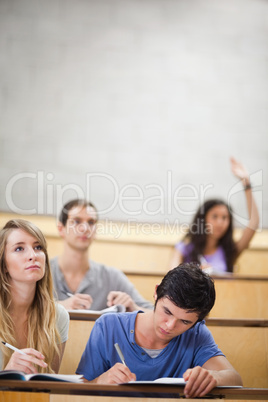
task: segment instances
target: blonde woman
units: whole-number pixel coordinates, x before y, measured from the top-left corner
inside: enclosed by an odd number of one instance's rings
[[[58,373],[68,335],[69,321],[69,316],[64,307],[54,302],[53,297],[52,280],[47,250],[46,241],[42,233],[33,223],[20,219],[15,219],[7,222],[0,232],[0,330],[0,370],[19,370],[29,374],[39,372]],[[1,342],[5,342],[21,350],[15,352]]]

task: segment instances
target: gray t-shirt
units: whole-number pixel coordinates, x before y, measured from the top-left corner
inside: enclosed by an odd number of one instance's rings
[[[61,343],[62,343],[66,342],[68,338],[69,322],[70,319],[67,310],[61,305],[57,303],[56,304],[56,312],[57,316],[56,321],[57,328],[61,339]],[[4,370],[3,363],[3,354],[1,348],[0,350],[0,370]]]
[[[86,273],[75,293],[90,294],[93,300],[90,310],[101,310],[107,307],[107,296],[110,291],[120,291],[128,294],[139,307],[153,309],[153,304],[143,298],[128,279],[124,273],[115,268],[106,266],[91,260],[89,262],[90,268]],[[67,284],[58,263],[58,257],[54,257],[50,262],[54,285],[54,293],[57,300],[64,300],[68,297],[65,293],[72,293]]]

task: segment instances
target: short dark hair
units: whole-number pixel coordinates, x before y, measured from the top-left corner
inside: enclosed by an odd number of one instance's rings
[[[77,206],[80,206],[81,208],[90,207],[94,209],[96,211],[97,219],[98,221],[98,212],[94,204],[91,202],[87,200],[83,199],[74,199],[65,204],[62,209],[59,216],[59,222],[60,222],[65,226],[67,222],[68,218],[68,214],[71,209]]]
[[[189,312],[194,312],[198,314],[198,321],[202,321],[208,314],[212,308],[215,302],[215,288],[213,279],[201,269],[199,265],[195,263],[183,263],[171,270],[166,274],[156,291],[157,297],[156,303],[161,298],[166,297],[177,306]]]

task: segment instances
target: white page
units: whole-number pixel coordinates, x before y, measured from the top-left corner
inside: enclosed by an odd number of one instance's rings
[[[115,312],[113,313],[125,312],[126,310],[124,306],[122,305],[113,305],[115,306],[108,307],[102,310],[98,310],[82,309],[76,309],[68,310],[68,312],[76,313],[93,314],[101,314],[110,313]]]
[[[35,378],[36,377],[42,378],[42,380],[44,380],[49,381],[50,379],[53,380],[53,379],[66,381],[71,382],[83,382],[82,377],[84,376],[80,375],[57,374],[43,373],[39,373],[35,374],[31,374],[25,375],[26,380],[30,380]]]
[[[156,384],[154,383],[162,384],[166,384],[181,385],[185,385],[186,383],[184,379],[183,378],[179,378],[163,377],[164,378],[159,378],[155,380],[149,381],[131,381],[125,384]]]

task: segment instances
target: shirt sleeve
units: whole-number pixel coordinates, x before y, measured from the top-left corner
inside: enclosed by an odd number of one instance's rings
[[[175,249],[181,253],[183,257],[184,255],[185,257],[186,251],[186,244],[184,242],[180,242],[175,245]]]
[[[61,340],[61,344],[62,343],[66,342],[68,338],[69,324],[70,319],[67,310],[60,304],[56,302],[57,320],[57,328],[59,332]]]
[[[213,337],[211,333],[203,321],[198,325],[196,329],[197,331],[197,335],[195,347],[193,367],[198,366],[203,366],[206,362],[208,360],[213,357],[218,356],[224,356],[224,355],[215,342]]]

